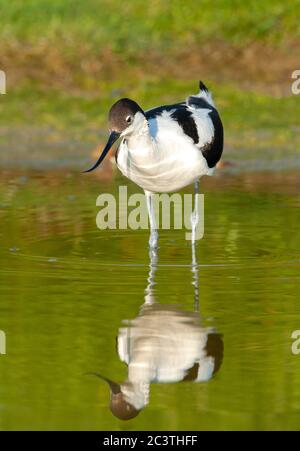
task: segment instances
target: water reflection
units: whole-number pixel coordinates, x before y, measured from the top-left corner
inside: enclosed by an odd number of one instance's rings
[[[200,314],[199,303],[199,276],[195,250],[193,247],[192,269],[192,284],[194,288],[194,311],[187,311],[179,308],[175,305],[169,305],[159,304],[155,292],[155,275],[157,270],[158,256],[153,250],[150,254],[149,271],[143,304],[137,317],[132,320],[124,322],[124,326],[119,329],[117,340],[117,350],[120,360],[127,365],[127,380],[120,384],[107,378],[99,373],[92,373],[107,383],[110,389],[110,410],[118,419],[127,420],[134,418],[149,402],[151,383],[202,382],[209,381],[220,368],[223,357],[223,341],[221,336],[214,327],[208,327],[204,325],[204,321]]]

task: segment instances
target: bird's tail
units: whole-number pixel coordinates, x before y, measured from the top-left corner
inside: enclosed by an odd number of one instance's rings
[[[208,89],[202,81],[199,81],[199,87],[200,91],[199,92],[196,96],[199,98],[202,98],[206,100],[210,105],[215,106],[214,103],[211,92]]]

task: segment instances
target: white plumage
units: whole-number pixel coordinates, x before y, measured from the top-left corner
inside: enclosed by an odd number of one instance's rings
[[[135,102],[129,99],[121,99],[113,105],[109,113],[109,118],[111,134],[107,144],[100,157],[93,167],[86,172],[94,170],[102,161],[114,142],[121,136],[122,140],[116,154],[116,161],[119,168],[125,176],[144,189],[147,197],[151,229],[150,247],[157,247],[157,235],[155,219],[151,197],[153,193],[163,193],[176,191],[195,182],[196,194],[198,193],[198,181],[204,175],[212,175],[215,167],[221,156],[223,149],[223,126],[210,93],[202,82],[199,83],[200,90],[198,94],[190,96],[184,101],[173,105],[164,105],[145,111]],[[192,219],[193,230],[196,226],[198,219],[195,213]]]
[[[158,114],[152,116],[151,112],[157,109],[145,111],[145,116],[137,111],[133,124],[134,134],[130,129],[125,133],[117,154],[117,165],[123,174],[145,190],[152,192],[173,192],[193,183],[204,175],[212,175],[215,168],[210,168],[200,149],[213,142],[215,131],[214,125],[209,114],[214,107],[211,97],[206,90],[202,90],[195,97],[204,100],[203,107],[198,108],[188,103],[189,97],[185,103],[176,105],[171,109],[160,107]],[[195,124],[199,140],[196,144],[191,137],[185,133],[179,121],[172,116],[176,110],[185,106],[186,112]]]
[[[184,380],[190,369],[197,365],[198,369],[194,378],[194,382],[203,382],[208,380],[212,377],[215,366],[215,358],[207,354],[206,344],[209,336],[217,332],[212,328],[199,326],[199,315],[179,310],[174,307],[168,306],[161,308],[154,305],[145,307],[140,316],[130,322],[129,326],[120,329],[118,339],[118,352],[121,360],[128,365],[128,380],[121,387],[126,400],[137,409],[143,409],[148,402],[150,387],[150,383],[156,382],[161,383],[172,383]]]

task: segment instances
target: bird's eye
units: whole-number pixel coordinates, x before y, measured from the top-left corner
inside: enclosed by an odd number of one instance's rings
[[[127,116],[126,118],[126,122],[129,123],[131,123],[132,119],[131,116]]]

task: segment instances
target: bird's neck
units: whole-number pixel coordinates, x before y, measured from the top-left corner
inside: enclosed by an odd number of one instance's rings
[[[134,406],[138,410],[142,409],[149,403],[150,389],[150,383],[147,381],[137,381],[134,383],[128,382],[122,385],[122,392],[127,402]]]
[[[129,150],[136,151],[134,150],[141,151],[141,149],[146,149],[152,146],[152,141],[147,120],[145,119],[141,124],[137,130],[132,134],[127,137],[127,141]]]

